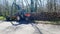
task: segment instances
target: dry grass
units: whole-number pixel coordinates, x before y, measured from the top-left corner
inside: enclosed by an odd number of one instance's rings
[[[34,21],[38,24],[51,24],[56,25],[60,25],[60,21]]]

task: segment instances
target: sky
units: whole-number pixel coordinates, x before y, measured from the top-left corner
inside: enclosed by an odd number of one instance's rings
[[[12,4],[14,0],[7,0],[9,4]],[[44,1],[44,4],[46,4],[46,0],[45,0],[41,0],[43,4],[43,1]],[[16,0],[17,4],[19,4],[19,1],[21,0]],[[0,0],[0,5],[3,1],[5,0]],[[23,1],[24,5],[26,5],[24,1],[24,0]],[[30,3],[30,0],[28,0],[28,3]]]
[[[41,0],[43,5],[45,5],[47,4],[47,0]],[[11,4],[12,6],[12,4],[14,0],[7,0],[10,6]],[[20,2],[23,0],[16,0],[16,1],[18,5],[22,3]],[[4,0],[0,0],[0,4],[2,4]],[[24,0],[23,1],[23,2],[26,7],[26,2],[25,4]],[[60,4],[59,1],[60,3],[60,0],[58,0],[58,2],[57,3]],[[28,0],[29,5],[30,4],[30,0]],[[44,3],[45,4],[43,4],[43,3]]]

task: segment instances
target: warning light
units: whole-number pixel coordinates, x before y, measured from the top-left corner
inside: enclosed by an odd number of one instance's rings
[[[30,14],[28,13],[26,14],[25,15],[25,16],[30,17]]]

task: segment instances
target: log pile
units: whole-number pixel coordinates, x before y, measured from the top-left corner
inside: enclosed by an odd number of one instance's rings
[[[45,20],[43,21],[48,20],[50,20],[48,21],[53,20],[60,20],[60,13],[56,12],[41,12],[39,13],[33,13],[31,14],[31,18],[33,18],[35,20]]]

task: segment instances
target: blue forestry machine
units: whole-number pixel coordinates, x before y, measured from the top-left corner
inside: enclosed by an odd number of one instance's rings
[[[6,20],[9,21],[15,21],[19,22],[20,25],[22,21],[22,24],[27,24],[30,22],[30,24],[33,20],[34,21],[31,16],[31,12],[32,14],[34,12],[34,8],[33,4],[34,6],[34,1],[32,0],[31,1],[30,13],[28,12],[26,12],[26,10],[21,8],[20,6],[15,3],[17,2],[13,2],[11,9],[10,15],[6,17]],[[13,14],[13,7],[14,5],[16,10],[17,9],[16,13]],[[35,10],[36,12],[36,7]],[[27,23],[25,23],[25,22],[26,22]]]

